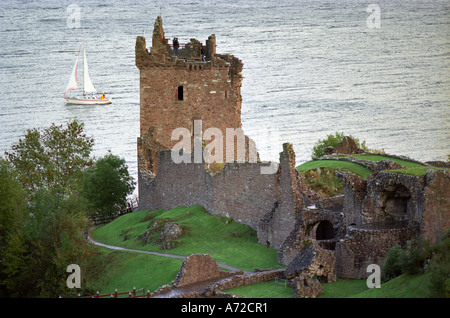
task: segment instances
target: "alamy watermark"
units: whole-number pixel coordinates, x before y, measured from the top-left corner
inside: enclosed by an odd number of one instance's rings
[[[381,270],[379,265],[375,264],[369,264],[366,270],[367,273],[371,273],[368,277],[366,281],[367,287],[371,289],[374,288],[381,288]]]
[[[80,28],[81,26],[81,7],[76,4],[70,4],[66,9],[66,13],[68,13],[69,14],[66,21],[67,27],[71,29],[76,28]]]
[[[67,277],[66,283],[68,288],[81,288],[81,269],[79,265],[75,264],[71,264],[67,266],[66,272],[71,274]]]
[[[377,4],[369,4],[366,10],[367,13],[370,13],[366,21],[367,27],[371,29],[376,28],[381,28],[381,10],[379,5]]]
[[[171,138],[172,141],[180,140],[172,148],[171,156],[173,163],[200,163],[204,162],[208,164],[214,163],[237,162],[246,162],[257,163],[257,155],[256,144],[252,139],[248,139],[248,149],[246,149],[246,138],[241,128],[226,128],[225,135],[225,150],[224,147],[224,135],[221,129],[212,127],[206,129],[203,133],[202,124],[202,120],[194,120],[193,137],[189,129],[185,128],[177,128],[172,131]],[[273,174],[277,172],[278,168],[278,163],[269,161],[266,165],[262,165],[260,170],[261,174]],[[185,151],[193,149],[193,161],[192,154]],[[192,149],[192,139],[194,144]]]

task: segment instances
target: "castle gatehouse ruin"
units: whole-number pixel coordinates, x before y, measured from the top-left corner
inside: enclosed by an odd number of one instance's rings
[[[241,91],[243,62],[236,57],[217,53],[214,33],[203,43],[195,39],[181,46],[177,53],[165,37],[162,20],[159,16],[155,21],[150,50],[146,46],[146,39],[138,35],[135,48],[136,65],[140,72],[140,136],[138,140],[139,208],[148,210],[171,209],[180,206],[202,205],[210,214],[228,217],[256,229],[259,243],[278,250],[278,263],[293,268],[289,273],[297,286],[312,282],[307,273],[326,277],[326,281],[333,281],[335,277],[356,278],[367,278],[366,268],[370,264],[382,265],[388,249],[396,243],[405,244],[407,240],[420,236],[434,240],[450,227],[450,204],[449,200],[450,178],[448,171],[428,171],[424,178],[388,172],[397,166],[392,162],[384,162],[378,165],[367,163],[374,173],[366,180],[351,173],[338,174],[346,190],[344,195],[318,200],[311,199],[301,175],[295,168],[295,151],[290,143],[281,144],[279,163],[261,161],[252,151],[253,141],[244,134],[245,157],[236,158],[237,148],[227,149],[226,130],[241,131]],[[195,144],[204,150],[209,129],[217,129],[223,133],[220,147],[215,148],[215,153],[227,159],[222,162],[210,162],[195,160]],[[176,148],[180,141],[180,135],[174,137],[173,132],[180,128],[186,129],[191,139],[188,147]],[[177,163],[173,159],[174,151],[187,160]],[[201,128],[196,132],[195,124],[201,120]],[[304,268],[304,264],[314,264],[314,271],[311,266]],[[300,255],[309,255],[307,261]]]

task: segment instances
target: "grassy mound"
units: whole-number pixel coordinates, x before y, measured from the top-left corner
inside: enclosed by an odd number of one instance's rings
[[[161,210],[151,211],[138,211],[124,215],[110,223],[96,229],[92,234],[93,238],[103,243],[133,249],[182,255],[201,254],[210,254],[216,261],[247,270],[253,270],[257,268],[279,268],[277,261],[277,250],[258,244],[257,240],[256,231],[245,225],[224,217],[212,216],[199,206],[192,207],[179,207],[166,211]],[[184,235],[178,238],[174,249],[160,251],[161,245],[158,241],[160,231],[152,231],[157,223],[162,224],[170,221],[179,224],[183,229]],[[141,239],[147,231],[150,231],[147,240]]]
[[[358,164],[346,161],[336,160],[316,160],[314,161],[310,161],[296,167],[296,168],[303,176],[307,186],[312,190],[324,197],[330,197],[344,193],[344,189],[341,180],[335,175],[335,171],[339,170],[342,171],[348,171],[356,174],[362,178],[366,179],[373,171]]]
[[[336,160],[315,160],[317,161],[312,161],[304,163],[295,168],[302,173],[311,170],[319,168],[332,169],[337,170],[348,171],[352,172],[365,179],[373,172],[369,169],[364,167],[358,164],[346,161]]]

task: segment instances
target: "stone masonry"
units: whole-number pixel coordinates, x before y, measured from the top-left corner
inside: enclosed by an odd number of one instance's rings
[[[223,144],[226,144],[226,129],[241,129],[241,102],[242,62],[234,56],[216,54],[215,42],[215,36],[211,35],[203,46],[198,40],[191,39],[191,43],[180,49],[179,56],[174,56],[168,41],[165,37],[161,16],[155,22],[152,40],[152,45],[150,52],[146,47],[146,40],[141,35],[137,37],[135,49],[135,63],[140,72],[140,137],[138,141],[138,158],[140,170],[147,175],[154,175],[157,170],[157,153],[164,149],[172,149],[178,142],[178,136],[172,137],[172,133],[178,128],[185,128],[194,134],[194,120],[202,120],[202,134],[209,128],[218,128],[223,134]],[[200,61],[200,49],[202,45],[207,53],[207,62]],[[192,153],[192,149],[184,149],[188,152]]]
[[[365,278],[367,264],[382,264],[387,251],[395,242],[403,244],[408,240],[420,236],[436,241],[450,227],[449,202],[450,177],[448,171],[429,171],[425,177],[415,177],[387,171],[403,167],[389,160],[377,163],[356,158],[332,156],[338,153],[350,154],[363,152],[349,136],[335,149],[327,149],[327,157],[320,159],[350,160],[372,170],[373,174],[366,180],[347,172],[338,174],[344,185],[345,195],[324,199],[310,192],[295,167],[295,154],[291,143],[283,143],[279,163],[264,162],[253,152],[254,142],[243,134],[241,120],[241,91],[243,62],[232,55],[224,55],[216,53],[216,38],[213,33],[204,43],[194,39],[183,45],[176,56],[165,36],[161,16],[154,23],[151,49],[147,49],[146,38],[137,36],[135,50],[136,65],[140,72],[140,136],[137,141],[139,209],[171,209],[178,206],[202,205],[211,215],[228,217],[256,229],[259,243],[277,249],[279,263],[287,266],[305,256],[304,242],[311,241],[320,261],[311,258],[310,266],[318,269],[327,264],[329,277]],[[297,297],[315,297],[321,290],[309,272],[302,270],[294,275]],[[207,162],[204,157],[210,142],[223,147],[216,147],[208,155],[223,154],[223,161]],[[254,280],[282,275],[280,271],[256,275]],[[244,158],[237,155],[239,136],[243,136]],[[238,142],[227,145],[228,131],[232,132],[230,140]],[[206,61],[200,59],[200,49],[205,52]],[[174,155],[184,157],[178,164],[174,160]],[[187,135],[173,133],[183,128]],[[222,134],[206,135],[214,129]],[[180,146],[185,136],[188,142]],[[202,259],[203,265],[207,264],[208,260]],[[240,280],[235,277],[230,282]],[[200,153],[202,159],[195,157]]]

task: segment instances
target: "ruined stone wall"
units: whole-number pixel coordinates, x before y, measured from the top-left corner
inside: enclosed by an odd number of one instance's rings
[[[360,279],[368,277],[367,266],[371,264],[377,264],[382,268],[388,250],[397,243],[403,246],[406,241],[418,236],[418,228],[405,226],[405,224],[391,223],[379,223],[356,227],[349,227],[347,237],[336,244],[335,254],[336,262],[336,275],[341,278]]]
[[[236,275],[222,280],[207,287],[207,291],[205,293],[206,296],[223,296],[223,290],[260,283],[274,280],[278,278],[284,279],[284,275],[285,269],[269,269],[252,273]]]
[[[426,176],[426,185],[424,192],[424,212],[422,216],[421,228],[424,238],[433,243],[437,241],[442,237],[444,233],[450,229],[450,173],[447,169],[446,171],[429,171]]]
[[[377,173],[376,177],[367,181],[367,193],[363,208],[364,223],[368,223],[380,221],[394,221],[409,220],[416,222],[420,219],[423,212],[423,192],[425,185],[425,178],[396,173],[382,171],[384,172]]]
[[[222,170],[214,174],[209,173],[206,169],[204,163],[173,163],[170,150],[159,152],[157,176],[149,179],[140,176],[139,189],[139,208],[148,210],[163,209],[167,210],[181,205],[186,206],[201,205],[212,215],[229,217],[240,223],[246,224],[259,231],[258,225],[262,217],[278,202],[279,208],[277,215],[281,220],[265,231],[264,236],[270,236],[276,231],[275,238],[264,242],[275,248],[282,244],[285,238],[292,230],[295,223],[296,210],[302,207],[302,201],[294,200],[296,194],[288,195],[289,192],[297,192],[290,181],[291,161],[295,160],[295,155],[286,151],[280,153],[281,162],[278,168],[278,172],[273,174],[262,174],[261,169],[268,166],[268,163],[239,163],[235,162],[225,164]],[[291,148],[285,146],[285,150]]]
[[[278,260],[279,264],[287,266],[302,249],[303,249],[305,241],[317,240],[317,228],[320,223],[324,221],[329,221],[333,228],[333,237],[324,242],[318,240],[318,244],[324,248],[331,249],[329,243],[333,243],[332,246],[334,247],[335,242],[343,237],[345,233],[345,228],[343,225],[343,214],[338,212],[325,209],[303,209],[301,213],[301,217],[298,218],[295,224],[293,231],[288,235],[283,243],[278,250]]]
[[[339,172],[337,175],[341,180],[343,184],[345,193],[344,200],[343,208],[344,218],[344,223],[346,227],[352,224],[360,224],[364,223],[362,209],[366,194],[367,181],[361,178],[355,174],[348,172]]]
[[[185,286],[198,283],[221,278],[227,277],[231,274],[229,272],[221,271],[218,264],[213,260],[209,254],[194,254],[187,257],[183,260],[182,265],[178,274],[176,278],[172,283],[173,287],[179,288]]]
[[[297,177],[298,172],[295,168],[295,154],[291,144],[287,143],[283,145],[283,151],[280,155],[280,167],[283,167],[276,174],[277,183],[270,189],[276,196],[277,200],[273,202],[271,209],[266,210],[258,225],[258,239],[259,243],[278,249],[283,243],[286,238],[294,228],[295,223],[300,216],[301,211],[305,205],[301,192],[301,186]]]

